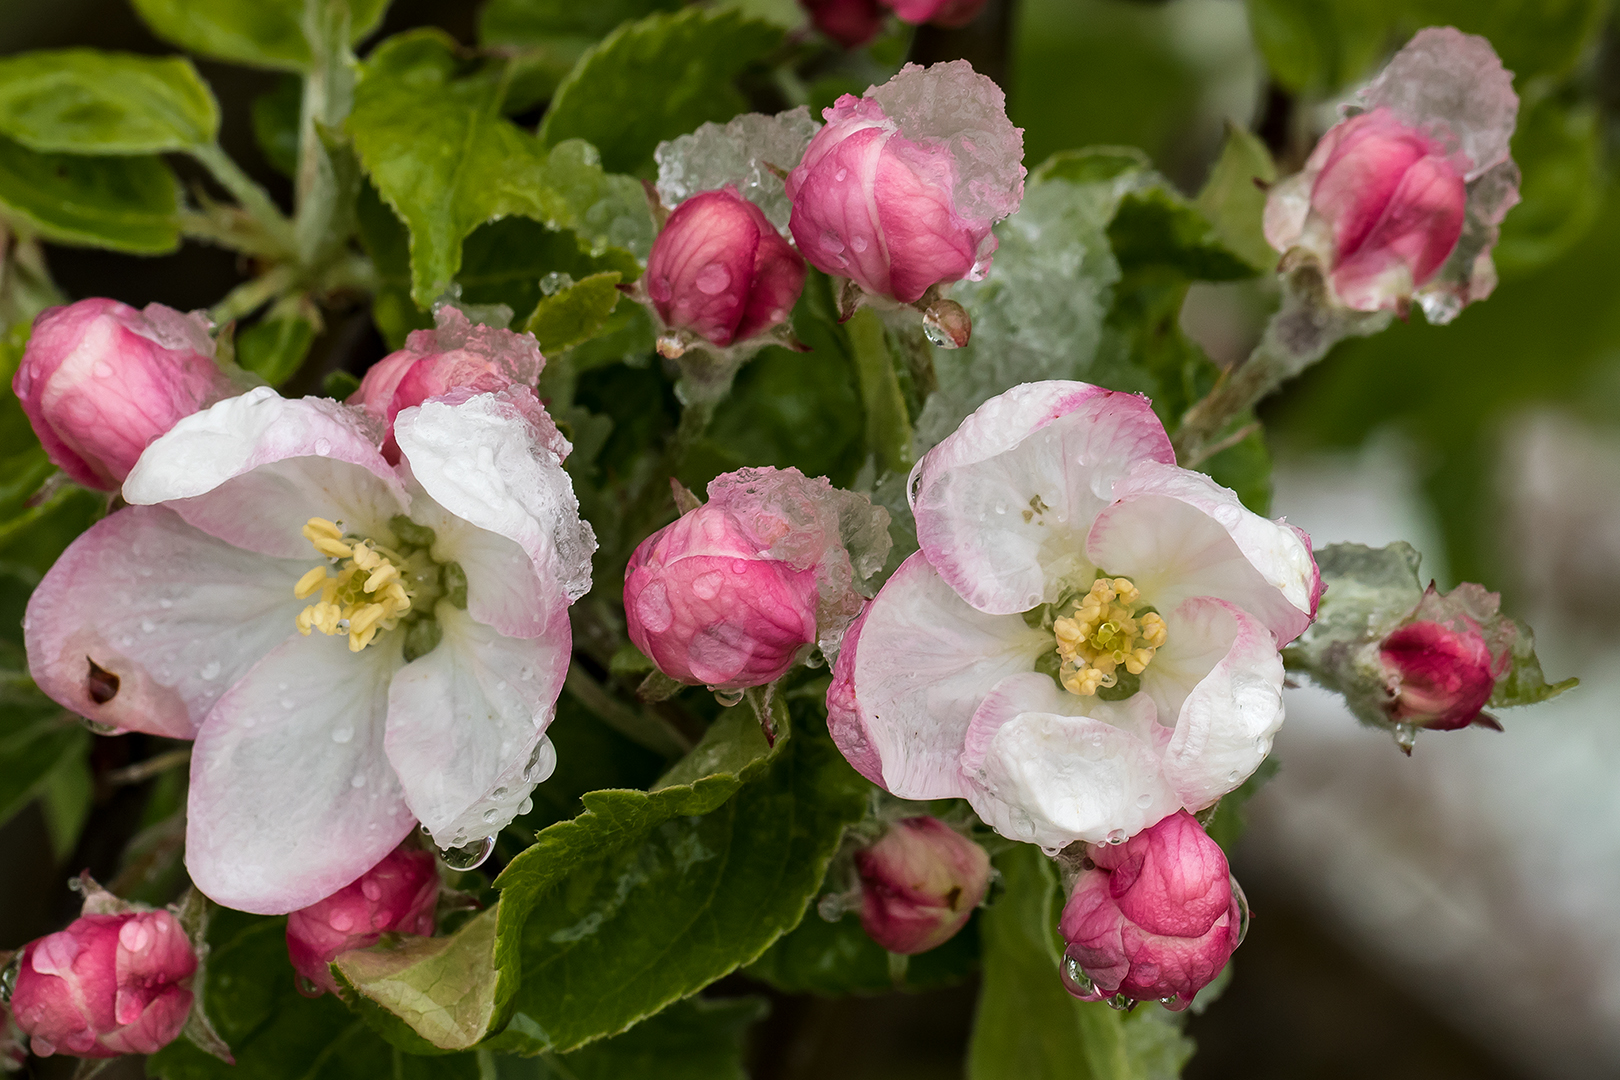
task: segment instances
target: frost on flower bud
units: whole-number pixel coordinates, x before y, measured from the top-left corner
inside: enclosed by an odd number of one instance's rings
[[[997,242],[990,227],[1016,210],[1023,197],[1022,132],[1007,119],[1002,90],[962,60],[922,68],[911,63],[886,84],[869,88],[864,97],[844,96],[822,114],[827,121],[787,180],[787,191],[794,204],[789,228],[805,259],[825,272],[852,280],[868,294],[911,305],[933,286],[986,275]]]
[[[248,388],[226,373],[214,361],[215,348],[206,319],[153,303],[141,311],[110,299],[94,298],[47,310],[39,316],[13,380],[13,390],[51,460],[78,483],[106,490],[117,490],[147,445],[183,418]]]
[[[1266,239],[1284,256],[1284,268],[1312,260],[1320,266],[1337,304],[1358,311],[1405,310],[1415,298],[1431,323],[1449,322],[1467,303],[1487,297],[1497,281],[1490,255],[1504,214],[1518,201],[1519,172],[1508,154],[1518,108],[1511,77],[1486,39],[1447,27],[1422,29],[1346,110],[1348,116],[1321,139],[1302,172],[1273,186],[1265,210]]]
[[[393,435],[393,422],[401,411],[457,390],[473,393],[498,392],[513,386],[535,387],[545,362],[533,335],[472,323],[462,311],[447,303],[435,310],[436,329],[412,331],[404,347],[379,361],[366,372],[359,388],[347,401],[388,427],[382,451],[390,463],[397,464],[401,455]]]
[[[29,1038],[32,1053],[43,1057],[58,1053],[87,1058],[108,1058],[128,1053],[153,1054],[179,1035],[190,1013],[194,996],[188,986],[197,966],[197,958],[182,926],[172,914],[162,910],[83,915],[62,931],[37,939],[24,947],[10,1004],[18,1026]]]
[[[704,191],[682,202],[669,218],[651,249],[644,285],[660,320],[669,330],[688,333],[721,349],[759,336],[786,322],[803,288],[806,273],[803,258],[778,232],[760,209],[729,184],[717,190]]]
[[[355,881],[322,900],[289,914],[286,931],[289,957],[300,978],[301,991],[313,986],[312,993],[337,990],[329,965],[340,953],[373,946],[385,932],[431,936],[435,927],[435,910],[441,888],[435,857],[428,851],[397,848]]]
[[[1067,943],[1064,977],[1070,992],[1084,1000],[1113,1000],[1118,994],[1135,1001],[1157,1000],[1178,1012],[1191,1004],[1196,993],[1220,974],[1245,933],[1247,915],[1241,891],[1232,880],[1225,855],[1189,812],[1182,809],[1119,845],[1091,845],[1087,850],[1090,865],[1076,881],[1061,917],[1061,932]]]
[[[959,931],[986,896],[991,865],[985,850],[935,817],[919,816],[898,820],[874,845],[856,852],[855,863],[861,886],[861,923],[868,936],[891,953],[911,955],[928,951],[946,942]]]
[[[813,645],[834,656],[844,631],[860,611],[866,580],[880,568],[889,548],[888,513],[860,495],[834,489],[826,478],[808,479],[796,469],[752,468],[718,476],[708,487],[709,501],[648,538],[636,549],[627,567],[624,600],[630,638],[665,675],[685,683],[735,690],[766,684],[782,676]]]

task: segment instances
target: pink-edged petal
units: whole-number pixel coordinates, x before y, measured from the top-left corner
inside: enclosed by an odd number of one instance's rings
[[[1315,614],[1316,569],[1309,545],[1293,527],[1258,516],[1244,507],[1235,494],[1204,475],[1170,465],[1143,463],[1114,488],[1118,502],[1098,515],[1086,543],[1087,554],[1097,566],[1134,580],[1146,600],[1164,612],[1193,597],[1214,597],[1234,603],[1260,618],[1276,637],[1279,646],[1293,640],[1309,626]]]
[[[1283,722],[1283,662],[1270,633],[1260,621],[1233,604],[1210,598],[1193,598],[1166,615],[1168,639],[1142,677],[1143,692],[1157,701],[1162,719],[1175,721],[1175,731],[1164,751],[1163,771],[1184,807],[1197,812],[1246,780],[1270,752],[1273,737]]]
[[[377,448],[375,434],[367,429],[362,412],[323,398],[283,399],[268,388],[259,388],[183,419],[147,448],[124,484],[124,498],[134,505],[167,504],[193,525],[238,547],[280,557],[307,557],[313,550],[301,529],[314,515],[341,523],[345,530],[367,536],[384,534],[389,519],[405,510],[403,486]]]
[[[1128,837],[1179,809],[1181,804],[1161,773],[1158,754],[1171,733],[1157,724],[1154,702],[1142,693],[1116,703],[1070,694],[1044,673],[1030,672],[1003,678],[978,708],[967,731],[961,765],[968,784],[967,799],[983,820],[1005,836],[1054,851],[1076,841],[1099,843]]]
[[[911,477],[911,497],[921,549],[943,577],[973,608],[1001,615],[1021,612],[1056,599],[1066,577],[1089,572],[1084,540],[1095,516],[1116,498],[1115,487],[1138,463],[1173,463],[1175,454],[1147,399],[1078,382],[1048,381],[1024,384],[986,402],[918,463]]]
[[[551,610],[547,633],[527,639],[505,637],[442,600],[435,612],[444,637],[433,651],[407,665],[395,676],[389,694],[386,748],[413,812],[441,847],[456,847],[495,833],[509,823],[542,775],[544,762],[552,761],[543,739],[570,663],[571,637],[566,607],[558,602]]]
[[[389,633],[358,654],[349,651],[345,637],[296,636],[271,652],[222,698],[204,722],[193,749],[185,865],[198,888],[221,905],[259,914],[279,914],[305,907],[343,887],[380,861],[412,829],[414,821],[384,747],[390,682],[402,664],[400,633]]]
[[[436,398],[399,414],[393,432],[416,482],[445,510],[479,528],[513,540],[529,555],[537,572],[570,603],[590,589],[590,558],[597,545],[592,528],[581,519],[570,479],[557,454],[546,446],[543,433],[514,396],[527,391],[479,394],[456,403]]]
[[[903,562],[869,606],[853,642],[846,640],[837,662],[847,691],[831,704],[837,714],[830,718],[834,737],[866,775],[897,796],[910,799],[958,797],[964,794],[959,761],[968,724],[985,695],[1005,676],[1030,669],[1039,653],[1055,647],[1050,633],[1030,628],[1019,615],[988,616],[966,605],[918,552]]]
[[[176,738],[190,738],[219,697],[264,655],[295,632],[295,618],[306,602],[295,599],[292,588],[309,563],[263,557],[233,547],[185,523],[176,513],[161,507],[128,507],[96,523],[63,553],[30,598],[24,625],[30,672],[40,688],[69,710],[104,725]],[[100,704],[91,695],[91,663],[117,678],[116,693]],[[111,684],[98,676],[97,694],[104,697]]]

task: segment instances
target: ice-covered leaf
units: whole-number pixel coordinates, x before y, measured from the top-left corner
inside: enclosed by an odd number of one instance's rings
[[[178,58],[155,58],[82,49],[27,52],[0,60],[0,133],[36,151],[84,154],[143,154],[191,149],[212,143],[219,132],[219,111],[212,94],[189,61]]]
[[[177,249],[180,237],[178,219],[180,190],[172,171],[156,156],[103,157],[38,153],[0,136],[0,205],[51,241],[74,245],[95,246],[135,254],[164,254]]]
[[[549,354],[563,351],[590,339],[603,329],[622,295],[617,288],[622,276],[619,271],[604,271],[565,286],[551,294],[542,296],[525,322],[524,328],[535,336],[543,353]]]
[[[657,189],[664,205],[671,209],[698,192],[734,185],[741,194],[758,205],[776,228],[785,234],[792,209],[779,172],[790,172],[799,162],[809,141],[821,125],[811,117],[809,108],[803,106],[772,116],[748,112],[723,125],[713,122],[702,124],[696,131],[659,144],[654,156],[658,165]]]
[[[690,7],[671,14],[655,14],[621,27],[585,54],[554,95],[539,130],[539,141],[549,148],[570,139],[584,139],[598,148],[604,167],[615,172],[639,172],[649,167],[658,142],[689,132],[705,122],[725,120],[746,109],[746,101],[733,85],[736,75],[777,47],[783,37],[779,27],[732,12]]]
[[[306,0],[132,0],[133,6],[157,36],[177,46],[214,59],[276,69],[302,71],[311,65],[311,53],[302,25]],[[358,42],[376,29],[387,9],[389,0],[347,0],[352,40]]]

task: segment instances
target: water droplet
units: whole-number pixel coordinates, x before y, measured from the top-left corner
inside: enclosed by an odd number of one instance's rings
[[[523,777],[526,783],[536,783],[548,776],[556,764],[555,753],[549,739],[542,738],[533,750],[524,768]]]
[[[340,744],[345,744],[351,741],[354,735],[354,730],[349,727],[341,727],[334,729],[331,733],[331,738],[333,742]]]
[[[322,438],[315,441],[314,448],[318,456],[327,456],[331,451],[332,445],[329,440]]]
[[[693,593],[702,600],[713,600],[717,596],[723,581],[723,576],[717,571],[712,571],[701,575],[692,581],[691,586]]]
[[[221,664],[216,661],[211,661],[200,670],[199,677],[206,681],[217,678],[221,671]]]
[[[715,700],[723,707],[730,708],[740,703],[745,695],[744,689],[716,689],[711,687],[714,693]]]
[[[823,231],[821,239],[823,250],[830,255],[839,255],[845,250],[845,246],[840,236],[832,230]]]
[[[1106,837],[1107,844],[1118,845],[1124,843],[1127,838],[1125,830],[1116,828],[1108,833]]]
[[[1255,743],[1256,751],[1263,755],[1269,752],[1270,746],[1270,742],[1268,738],[1262,736],[1256,738]]]
[[[710,263],[702,268],[693,279],[694,286],[705,295],[714,296],[724,292],[731,283],[731,272],[721,263]]]
[[[362,788],[367,784],[367,778],[362,774],[357,774],[351,778],[351,786],[357,789]]]
[[[835,182],[843,183],[847,179],[848,173],[847,168],[839,168],[835,174]]]
[[[492,797],[497,800],[506,798],[509,790],[504,786],[498,786],[492,793]]]
[[[482,815],[482,818],[485,823],[493,823],[498,814],[498,808],[492,807],[485,810]]]
[[[1226,782],[1230,784],[1235,784],[1239,782],[1240,778],[1240,774],[1238,770],[1230,770],[1226,777]]]
[[[1072,995],[1082,1000],[1089,1001],[1099,1000],[1101,995],[1092,979],[1085,973],[1077,959],[1072,956],[1066,955],[1060,969],[1061,976],[1066,990]]]
[[[133,919],[124,923],[118,933],[119,944],[125,949],[131,952],[141,952],[151,943],[151,934],[143,919]]]
[[[996,514],[1003,515],[1007,512],[1007,508],[1005,504],[997,504],[994,508]]]
[[[469,844],[440,850],[440,855],[446,865],[452,869],[465,871],[474,869],[483,864],[493,852],[496,840],[495,836],[487,836]]]
[[[534,673],[532,668],[525,667],[520,670],[520,680],[525,682],[532,681]]]
[[[295,986],[300,994],[308,998],[319,998],[325,991],[306,976],[300,974],[295,976]]]
[[[159,603],[160,608],[167,610],[173,608],[173,600],[166,598],[160,598]]]
[[[329,917],[330,926],[341,933],[347,933],[353,929],[356,924],[352,914],[346,909],[339,907],[332,911]]]
[[[1151,794],[1143,793],[1137,797],[1136,803],[1139,808],[1146,809],[1151,805],[1153,798]]]
[[[856,235],[850,240],[850,247],[857,253],[864,253],[868,247],[868,242],[864,236]]]
[[[152,633],[156,628],[156,624],[150,619],[143,619],[140,624],[141,630],[145,633]]]
[[[518,816],[522,816],[530,813],[533,809],[534,804],[532,799],[527,797],[519,804],[518,811]]]
[[[381,884],[372,878],[367,878],[362,881],[361,887],[363,895],[369,900],[375,901],[381,898],[382,893]]]

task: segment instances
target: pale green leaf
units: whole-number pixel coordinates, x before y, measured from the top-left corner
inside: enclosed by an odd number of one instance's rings
[[[1257,269],[1269,269],[1275,266],[1279,255],[1265,239],[1262,225],[1266,196],[1262,185],[1269,185],[1277,179],[1276,169],[1269,152],[1261,140],[1246,129],[1229,122],[1221,152],[1194,204],[1211,223],[1216,234],[1226,246]]]
[[[133,6],[157,36],[189,51],[216,59],[283,70],[302,71],[311,65],[311,52],[302,28],[305,0],[132,0]],[[352,41],[358,42],[379,26],[390,0],[350,0]]]
[[[156,58],[80,49],[28,52],[0,60],[0,133],[36,151],[84,154],[143,154],[191,149],[213,143],[221,120],[212,93],[189,61],[179,58]]]
[[[237,363],[272,386],[280,386],[298,370],[307,355],[315,337],[315,328],[309,320],[299,316],[265,318],[238,334],[235,341]]]
[[[47,240],[65,244],[102,247],[134,254],[166,254],[179,246],[179,186],[167,165],[158,157],[93,157],[65,154],[39,154],[0,136],[0,210],[21,220]]]
[[[493,1016],[495,986],[493,956],[498,909],[492,908],[479,914],[450,936],[429,938],[407,936],[397,941],[341,954],[332,964],[348,988],[393,1015],[431,1045],[443,1050],[465,1050],[485,1036]]]
[[[622,275],[616,271],[606,271],[589,276],[550,295],[541,298],[525,323],[524,329],[535,335],[543,353],[560,352],[589,340],[603,329],[622,296],[617,287]]]

